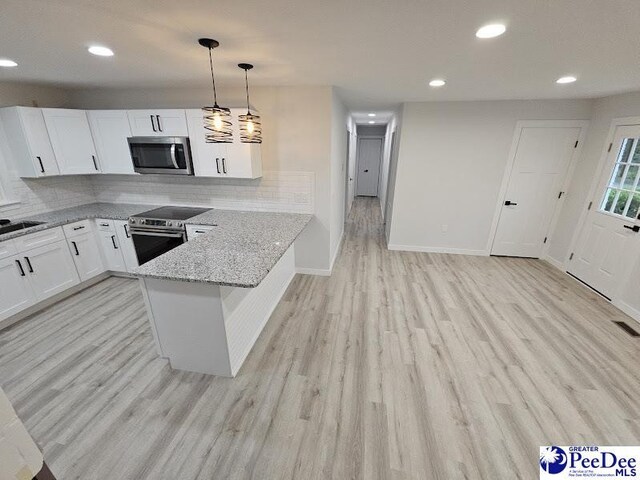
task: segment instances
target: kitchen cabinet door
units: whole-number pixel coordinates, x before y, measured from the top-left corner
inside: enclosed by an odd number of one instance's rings
[[[223,171],[225,176],[233,178],[258,178],[262,176],[261,144],[242,143],[240,140],[240,131],[238,117],[246,113],[246,109],[241,109],[233,108],[231,112],[233,120],[233,128],[234,142],[228,145],[223,164]]]
[[[38,300],[43,300],[63,291],[79,283],[79,278],[70,252],[66,242],[62,240],[57,242],[32,249],[21,253],[20,257],[27,276]]]
[[[107,270],[118,272],[126,272],[126,268],[119,240],[118,240],[116,232],[104,231],[98,232],[104,260],[104,264]]]
[[[203,117],[201,109],[191,109],[186,111],[187,115],[188,129],[195,176],[212,177],[221,177],[226,176],[223,172],[222,160],[227,156],[227,146],[230,144],[218,143],[207,143],[205,139],[205,130],[203,126]]]
[[[93,233],[89,231],[83,234],[75,236],[67,241],[78,273],[81,281],[87,280],[105,271],[99,244]]]
[[[21,257],[17,256],[12,256],[0,260],[0,292],[0,321],[19,312],[35,303],[36,299],[35,295],[27,277],[27,270]]]
[[[158,109],[154,110],[131,110],[127,112],[131,130],[133,136],[179,136],[184,137],[188,136],[187,124],[185,114],[185,110],[179,109]]]
[[[59,169],[41,109],[29,107],[9,107],[0,110],[0,116],[5,130],[7,143],[14,157],[16,170],[19,176],[27,178],[59,175]]]
[[[102,173],[117,174],[135,174],[127,139],[132,136],[129,120],[126,111],[122,110],[96,110],[87,112],[90,127],[96,149],[99,167]]]
[[[84,110],[57,109],[46,108],[42,110],[51,142],[61,174],[82,174],[99,173],[99,168],[94,144],[86,114]]]
[[[118,240],[121,247],[122,254],[126,270],[129,273],[139,266],[134,244],[129,231],[128,221],[115,220],[114,223]]]

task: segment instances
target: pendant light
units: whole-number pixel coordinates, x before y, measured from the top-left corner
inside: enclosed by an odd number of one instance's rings
[[[248,70],[252,69],[253,65],[246,63],[242,63],[237,66],[245,71],[245,81],[247,104],[247,113],[244,115],[239,115],[238,120],[240,131],[240,139],[242,143],[262,143],[262,133],[260,116],[251,114],[249,98],[248,75]]]
[[[218,106],[214,74],[212,59],[212,49],[219,46],[219,42],[215,40],[207,38],[199,38],[198,43],[202,46],[208,48],[213,90],[213,107],[202,107],[205,132],[205,139],[207,143],[233,143],[233,138],[231,116],[230,109]]]

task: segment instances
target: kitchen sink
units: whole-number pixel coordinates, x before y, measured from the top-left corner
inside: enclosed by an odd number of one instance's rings
[[[27,222],[11,223],[0,227],[0,235],[8,233],[19,230],[21,230],[39,225],[44,222],[25,221]]]

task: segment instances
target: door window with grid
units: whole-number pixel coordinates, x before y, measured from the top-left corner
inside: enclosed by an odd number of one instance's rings
[[[622,142],[604,198],[601,206],[601,210],[617,215],[633,219],[637,218],[640,211],[640,145],[639,138],[625,138]]]

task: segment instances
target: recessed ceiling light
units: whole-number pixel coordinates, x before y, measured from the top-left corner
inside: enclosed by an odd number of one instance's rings
[[[8,59],[0,59],[0,67],[14,67],[18,65],[15,61]]]
[[[497,37],[503,34],[506,30],[506,26],[503,24],[490,24],[482,27],[476,32],[476,37],[484,39]]]
[[[371,124],[375,124],[375,121],[370,121],[367,123]]]
[[[561,84],[566,84],[575,82],[577,79],[576,77],[572,76],[566,76],[559,78],[556,82],[556,83]]]
[[[88,48],[88,50],[91,54],[99,56],[113,56],[114,52],[110,49],[106,47],[102,46],[92,46]]]
[[[368,116],[370,117],[374,117],[377,115],[374,113],[369,113]]]
[[[440,87],[445,85],[446,83],[444,80],[440,79],[434,79],[429,82],[429,85],[432,87]]]

